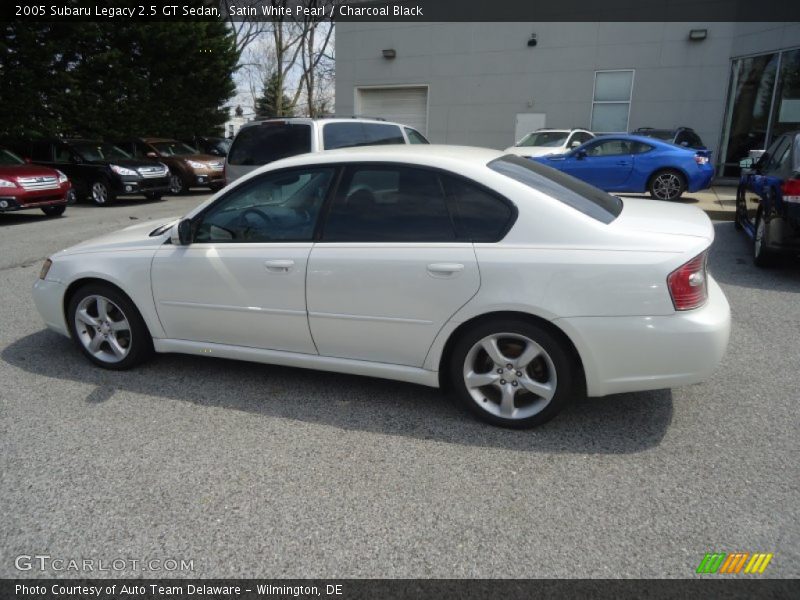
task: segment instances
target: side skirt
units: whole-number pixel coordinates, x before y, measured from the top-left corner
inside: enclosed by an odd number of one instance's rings
[[[438,372],[414,367],[342,358],[328,357],[298,353],[219,344],[170,339],[153,339],[155,351],[161,353],[178,353],[238,360],[292,367],[303,368],[381,378],[406,382],[433,387],[439,387]]]

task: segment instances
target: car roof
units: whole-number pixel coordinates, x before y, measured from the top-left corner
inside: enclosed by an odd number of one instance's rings
[[[394,125],[416,129],[412,126],[379,118],[361,117],[269,117],[271,118],[258,119],[244,123],[240,129],[261,124],[279,121],[283,121],[312,124],[317,123],[348,122],[364,122],[377,124]]]

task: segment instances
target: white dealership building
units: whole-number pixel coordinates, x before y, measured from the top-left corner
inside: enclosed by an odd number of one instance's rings
[[[800,23],[736,23],[732,22],[634,23],[593,22],[581,23],[481,23],[393,23],[343,22],[337,23],[336,57],[336,114],[363,114],[403,122],[425,131],[432,142],[506,148],[525,132],[539,127],[588,128],[596,132],[629,131],[640,127],[673,128],[680,126],[693,127],[713,153],[718,173],[733,176],[739,172],[735,165],[751,149],[761,148],[778,133],[800,127]]]

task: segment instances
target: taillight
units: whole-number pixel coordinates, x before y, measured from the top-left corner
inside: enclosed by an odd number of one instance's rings
[[[800,203],[800,179],[788,179],[782,185],[782,195],[783,201],[787,202]]]
[[[709,160],[709,157],[704,155],[696,154],[694,157],[695,162],[699,165],[703,165],[708,164]]]
[[[707,299],[707,271],[706,267],[708,250],[704,252],[683,265],[668,275],[667,281],[670,293],[675,309],[680,311],[694,309],[704,304]]]

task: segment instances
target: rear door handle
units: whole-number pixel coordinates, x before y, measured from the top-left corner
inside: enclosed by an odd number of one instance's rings
[[[427,266],[427,269],[430,274],[434,276],[451,276],[464,270],[464,265],[459,263],[432,263]]]
[[[294,261],[289,259],[277,259],[275,260],[270,260],[265,262],[265,266],[267,271],[275,273],[285,273],[291,270],[294,265]]]

